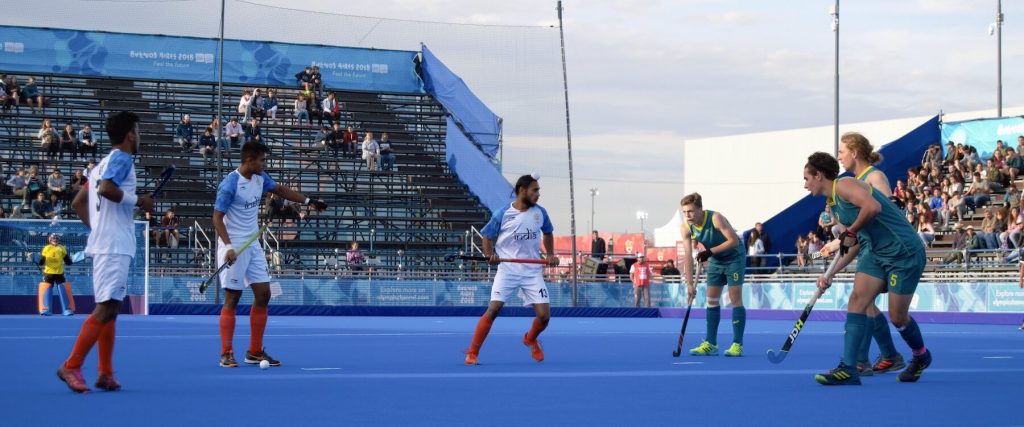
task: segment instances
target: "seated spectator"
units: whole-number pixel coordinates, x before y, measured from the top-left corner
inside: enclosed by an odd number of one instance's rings
[[[335,122],[326,142],[326,149],[332,150],[332,155],[336,158],[338,154],[338,150],[344,145],[342,141],[343,139],[343,132],[339,124],[341,123]]]
[[[162,232],[161,232],[163,240],[164,240],[169,248],[177,248],[180,240],[179,227],[179,221],[174,212],[173,207],[172,209],[168,209],[161,221]]]
[[[919,215],[917,227],[918,234],[924,244],[928,247],[930,247],[935,238],[935,231],[931,222],[927,220],[926,215],[922,213]]]
[[[243,121],[248,121],[251,116],[251,110],[252,98],[250,94],[247,89],[243,89],[242,95],[240,98],[237,110],[238,113],[243,115]]]
[[[381,133],[381,139],[379,142],[381,165],[381,170],[386,171],[392,171],[395,163],[396,157],[392,149],[391,142],[390,144],[388,133]]]
[[[225,133],[230,141],[231,147],[239,147],[241,139],[244,133],[243,127],[239,124],[238,119],[233,117],[225,127]]]
[[[36,198],[32,203],[31,207],[33,218],[38,219],[51,219],[55,216],[54,213],[53,206],[50,202],[46,200],[46,196],[43,192],[39,192]]]
[[[334,93],[329,93],[326,99],[323,100],[321,104],[321,115],[318,123],[322,125],[324,119],[328,119],[329,124],[340,119],[340,108],[336,100]]]
[[[798,235],[797,240],[795,244],[796,252],[796,261],[798,267],[804,267],[807,265],[808,257],[808,246],[809,240],[802,235]]]
[[[663,267],[660,271],[660,275],[664,278],[662,279],[667,283],[678,283],[680,279],[679,277],[681,273],[674,265],[674,261],[670,259],[666,261],[665,265]]]
[[[357,150],[358,139],[357,134],[353,129],[353,126],[349,125],[343,135],[343,144],[342,149],[343,153],[354,155]]]
[[[26,84],[22,89],[26,103],[31,107],[33,114],[37,106],[41,111],[44,106],[44,99],[37,86],[34,77],[29,76]]]
[[[808,239],[808,254],[812,254],[816,252],[820,252],[824,245],[824,244],[817,234],[813,232],[809,232],[807,237]]]
[[[358,242],[351,242],[350,248],[346,253],[347,264],[352,271],[364,271],[365,259],[363,253],[359,250],[359,246]]]
[[[1015,185],[1011,185],[1008,190],[1005,194],[1003,200],[1003,205],[1011,208],[1020,207],[1020,193],[1017,189]]]
[[[254,116],[245,128],[245,135],[246,143],[253,142],[264,143],[262,139],[261,130],[259,126],[258,121]]]
[[[1010,214],[1006,221],[1007,225],[1006,230],[1000,234],[1001,247],[1005,249],[1020,249],[1020,238],[1022,230],[1024,227],[1024,218],[1020,214],[1020,210],[1017,206],[1010,209]]]
[[[1004,188],[1006,183],[1004,183],[1004,177],[998,166],[993,158],[991,158],[986,161],[985,175],[984,176],[989,183],[991,192],[1001,192]]]
[[[942,162],[942,158],[941,147],[937,144],[931,144],[923,156],[922,161],[922,166],[929,166],[940,167]]]
[[[966,262],[970,260],[970,255],[972,251],[978,251],[984,249],[983,245],[979,236],[975,232],[973,225],[968,225],[966,228],[966,234],[964,238],[965,243],[964,246],[968,254],[967,259],[964,261]]]
[[[362,157],[366,162],[368,171],[377,171],[377,164],[380,157],[380,153],[379,144],[376,139],[373,138],[373,132],[367,132],[364,137],[362,149]]]
[[[46,153],[46,157],[51,160],[56,158],[59,152],[60,148],[59,136],[56,130],[52,127],[50,119],[44,119],[38,132],[37,137],[40,141],[41,147],[41,152]]]
[[[823,240],[828,241],[838,235],[836,227],[839,223],[832,213],[829,206],[826,206],[824,211],[819,215],[818,224],[818,231],[817,233]]]
[[[76,132],[73,131],[72,124],[68,123],[65,126],[59,137],[60,141],[60,152],[59,157],[63,160],[65,151],[70,153],[69,158],[77,161],[79,149],[79,145]]]
[[[964,197],[964,200],[968,208],[973,212],[989,203],[990,199],[991,188],[987,180],[984,180],[979,172],[973,172],[973,180]]]
[[[311,125],[311,118],[307,109],[307,104],[306,97],[301,94],[295,99],[293,107],[294,111],[293,115],[295,119],[295,124],[300,124],[304,119],[307,123],[307,125]]]
[[[1022,171],[1024,171],[1024,158],[1013,149],[1007,146],[1006,151],[1007,154],[1002,173],[1007,176],[1009,181],[1015,181]]]
[[[204,159],[204,163],[208,163],[214,156],[216,148],[216,140],[213,134],[213,129],[209,127],[204,130],[203,134],[199,139],[199,152]]]
[[[957,158],[957,152],[955,144],[953,141],[948,141],[946,148],[946,152],[944,156],[943,162],[943,166],[948,166],[952,165],[956,162]]]
[[[14,77],[4,74],[0,74],[0,102],[2,102],[2,108],[5,112],[10,111],[11,107],[17,107],[19,104],[20,95]]]
[[[266,99],[262,94],[261,89],[256,88],[253,93],[251,105],[252,117],[260,119],[264,118],[266,109],[265,105]]]
[[[330,141],[332,132],[328,126],[324,125],[325,126],[321,126],[321,129],[315,139],[315,143],[318,148],[324,151],[328,150],[328,142]]]
[[[70,182],[70,191],[69,195],[68,200],[73,200],[76,194],[84,188],[88,178],[84,176],[82,170],[75,170],[74,174]]]
[[[160,225],[156,218],[154,218],[151,212],[147,211],[143,211],[143,220],[149,224],[149,234],[150,246],[160,248],[160,244],[159,246],[161,231]]]
[[[278,123],[276,116],[278,109],[278,102],[275,91],[272,89],[268,89],[268,95],[264,102],[264,106],[266,114],[268,114],[273,122],[276,124]]]
[[[190,117],[187,113],[175,127],[175,142],[181,146],[182,152],[189,152],[195,144],[194,131],[190,121]]]
[[[962,225],[958,223],[953,228],[951,252],[943,258],[943,263],[950,264],[963,261],[963,256],[962,252],[967,246],[967,236],[964,231]],[[970,228],[973,232],[973,227],[969,227]],[[975,243],[977,243],[976,236],[975,238]]]
[[[310,78],[311,88],[314,92],[321,93],[323,88],[322,81],[322,77],[318,66],[314,65],[312,71]]]
[[[1002,232],[1000,223],[993,211],[993,208],[987,208],[984,212],[981,227],[982,231],[977,233],[981,243],[981,249],[996,249],[999,247],[998,242],[998,232]]]
[[[94,138],[91,125],[86,123],[82,130],[79,131],[78,136],[78,140],[80,144],[80,152],[83,158],[86,152],[91,153],[91,158],[95,159],[98,150],[97,147],[97,142]]]
[[[25,204],[28,197],[28,180],[24,168],[18,168],[17,172],[6,181],[6,185],[11,188],[12,194],[22,198],[22,204]]]
[[[51,175],[48,177],[47,182],[48,191],[51,196],[56,195],[59,200],[65,200],[66,181],[59,169],[55,168]]]
[[[44,182],[41,176],[39,176],[37,167],[33,165],[29,168],[27,177],[28,183],[28,200],[34,200],[38,193],[44,192],[45,187]],[[28,204],[27,200],[25,204]]]
[[[295,77],[297,82],[297,86],[302,89],[309,90],[310,88],[310,84],[312,81],[312,67],[306,66],[304,70],[296,73]]]

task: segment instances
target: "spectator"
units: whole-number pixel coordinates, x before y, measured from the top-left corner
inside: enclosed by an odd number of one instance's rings
[[[332,137],[332,133],[330,127],[323,125],[320,131],[317,135],[315,139],[315,143],[318,147],[318,148],[324,152],[329,148],[329,143]]]
[[[796,260],[798,267],[806,267],[807,263],[808,255],[808,246],[809,240],[802,235],[798,235],[797,240],[795,244],[796,252]]]
[[[22,204],[27,204],[28,196],[28,180],[24,168],[18,168],[17,172],[6,181],[6,185],[10,187],[13,195],[18,196],[22,198]]]
[[[823,240],[828,241],[839,234],[838,232],[838,222],[832,213],[830,207],[826,205],[824,211],[819,215],[818,224],[818,231],[817,233]]]
[[[1011,185],[1006,193],[1005,193],[1003,202],[1005,207],[1006,206],[1011,208],[1020,207],[1020,195],[1015,185]]]
[[[594,230],[592,233],[591,257],[596,259],[600,261],[603,261],[607,252],[606,249],[606,243],[604,239],[600,237],[598,231]]]
[[[213,135],[213,128],[209,127],[204,130],[203,134],[199,139],[199,152],[204,160],[204,164],[209,163],[209,161],[213,159],[216,148],[216,141]]]
[[[629,270],[630,278],[633,284],[634,290],[634,303],[635,307],[640,307],[641,299],[646,301],[645,306],[649,308],[652,306],[650,290],[650,280],[654,273],[646,260],[646,256],[642,253],[637,253],[637,262],[632,265]]]
[[[970,258],[970,254],[974,251],[976,251],[984,249],[980,238],[975,232],[973,225],[969,225],[966,227],[965,244],[965,248],[967,252],[967,257],[965,262],[969,262]]]
[[[321,104],[321,112],[319,123],[321,126],[326,118],[330,124],[340,119],[340,110],[334,93],[329,93],[326,99],[323,100]]]
[[[681,272],[674,266],[674,261],[670,259],[666,261],[666,263],[660,271],[660,275],[664,278],[662,279],[667,283],[679,283]]]
[[[973,177],[974,179],[964,198],[967,208],[973,212],[980,208],[985,206],[990,200],[990,196],[991,190],[988,182],[984,180],[979,172],[974,172]]]
[[[333,128],[329,134],[326,142],[325,149],[331,149],[333,157],[337,158],[339,149],[343,146],[343,132],[340,126],[340,123],[337,122],[333,123]]]
[[[306,90],[310,90],[311,86],[312,78],[312,69],[310,66],[306,66],[304,70],[296,73],[295,77],[297,82],[297,86],[302,89]]]
[[[55,215],[53,210],[53,206],[50,202],[46,200],[46,195],[42,192],[38,192],[36,199],[32,202],[31,211],[32,209],[33,218],[38,219],[52,219]]]
[[[764,245],[765,249],[765,253],[772,253],[772,246],[770,238],[768,234],[764,229],[764,225],[760,222],[756,222],[754,228],[756,230],[757,230]]]
[[[1018,136],[1018,144],[1016,148],[1016,152],[1021,155],[1024,155],[1024,135]]]
[[[1020,174],[1023,169],[1024,171],[1024,159],[1013,149],[1007,146],[1006,151],[1007,155],[1004,164],[1002,172],[1007,176],[1009,181],[1015,181]]]
[[[760,234],[756,228],[750,231],[747,242],[748,259],[750,260],[750,266],[754,268],[756,273],[764,264],[764,259],[763,255],[765,254],[764,244],[760,237]]]
[[[949,166],[955,164],[957,160],[957,150],[955,145],[953,141],[948,141],[946,148],[946,152],[944,157],[943,164],[945,166]]]
[[[176,126],[174,132],[175,142],[181,146],[181,152],[189,152],[195,144],[194,131],[190,121],[190,117],[187,113]]]
[[[44,188],[44,183],[42,177],[39,176],[37,167],[33,165],[29,168],[27,177],[29,194],[28,195],[29,200],[34,200],[37,194],[43,192]]]
[[[253,118],[261,119],[265,117],[266,108],[265,106],[266,98],[262,94],[261,89],[257,88],[253,92],[251,104],[251,113]]]
[[[306,97],[300,93],[294,102],[293,107],[294,111],[293,115],[295,119],[295,124],[298,125],[304,120],[306,121],[308,125],[311,125],[311,118],[307,109],[307,104]]]
[[[44,100],[42,95],[39,91],[34,78],[34,77],[29,76],[26,84],[22,90],[25,99],[27,103],[31,108],[34,114],[37,106],[42,112],[44,105]]]
[[[68,200],[73,200],[76,194],[84,188],[87,181],[87,179],[81,170],[75,170],[74,174],[70,182],[70,192]]]
[[[76,132],[73,131],[72,124],[68,123],[65,126],[59,137],[60,141],[60,152],[59,156],[62,160],[64,157],[64,152],[70,152],[69,158],[73,160],[77,160],[79,151],[79,144]]]
[[[179,221],[175,214],[174,210],[173,209],[168,209],[161,221],[162,232],[162,236],[168,247],[173,249],[178,247],[180,238],[179,229]]]
[[[56,195],[58,200],[65,200],[66,192],[65,194],[66,181],[59,169],[55,168],[51,175],[48,177],[47,182],[48,191],[51,196]]]
[[[950,196],[946,193],[942,193],[940,199],[940,206],[933,211],[937,213],[940,220],[940,224],[943,229],[947,231],[950,229],[950,223],[952,214],[952,210],[950,206]]]
[[[392,149],[392,146],[389,140],[389,136],[386,132],[381,134],[381,139],[379,143],[381,162],[381,170],[390,171],[394,168],[396,157]]]
[[[377,162],[380,157],[380,151],[378,142],[373,137],[373,133],[368,131],[365,135],[362,148],[362,157],[366,162],[368,172],[369,171],[377,171]]]
[[[963,261],[963,255],[962,251],[967,247],[967,236],[964,231],[962,225],[958,223],[953,228],[951,252],[943,258],[943,263],[950,264]],[[976,237],[974,242],[977,242]],[[974,229],[970,227],[972,231]]]
[[[349,125],[343,135],[343,144],[342,149],[343,153],[350,154],[355,153],[358,140],[357,133],[353,130],[353,126]]]
[[[922,166],[941,167],[942,162],[942,158],[941,147],[937,144],[931,144],[923,156],[922,161]]]
[[[238,113],[243,115],[243,121],[248,121],[251,116],[251,110],[252,98],[250,94],[247,89],[243,89],[243,92],[238,104],[237,111]]]
[[[1003,175],[993,157],[986,161],[985,175],[984,175],[990,186],[991,192],[1001,192],[1005,186],[1003,181],[1004,179]]]
[[[150,245],[159,248],[160,246],[159,244],[160,240],[161,230],[160,225],[156,218],[153,217],[151,212],[144,210],[143,218],[145,222],[149,223],[149,231]]]
[[[981,243],[981,249],[996,249],[999,247],[997,239],[998,233],[996,231],[1001,232],[999,221],[993,211],[993,208],[989,208],[984,211],[983,219],[981,225],[982,232],[977,233]]]
[[[90,159],[87,163],[86,167],[84,168],[83,173],[86,177],[88,177],[93,169],[96,165],[96,164],[95,160]]]
[[[41,145],[41,150],[46,154],[48,159],[55,159],[60,149],[59,137],[57,132],[52,127],[50,119],[44,119],[38,132],[37,137],[40,141]]]
[[[278,108],[278,101],[276,97],[276,92],[272,89],[268,89],[268,95],[264,102],[265,111],[270,117],[272,121],[276,124],[278,123],[278,118],[277,120],[276,115]]]
[[[78,138],[80,145],[80,152],[84,159],[84,154],[87,152],[91,153],[91,158],[95,159],[98,150],[96,141],[93,135],[91,124],[85,124],[82,130],[79,131]]]
[[[250,119],[249,125],[243,130],[245,131],[246,143],[253,142],[264,143],[262,139],[261,131],[259,127],[258,120],[254,117]]]
[[[901,200],[905,199],[907,194],[907,190],[904,184],[904,180],[897,180],[894,188],[892,192],[893,196]]]
[[[813,232],[809,232],[807,237],[808,239],[807,253],[812,254],[816,252],[820,252],[824,244],[817,234]]]
[[[225,133],[230,141],[231,147],[239,147],[240,143],[240,139],[243,135],[244,131],[241,125],[239,124],[238,119],[233,117],[225,127]]]
[[[311,89],[317,93],[321,92],[323,88],[322,81],[322,77],[318,66],[314,65],[310,77]]]
[[[1007,225],[1006,230],[1000,234],[1001,247],[1005,249],[1020,249],[1020,237],[1022,228],[1024,228],[1024,218],[1020,214],[1020,210],[1017,206],[1010,209],[1009,216],[1006,221]]]
[[[2,88],[4,93],[3,106],[3,111],[9,111],[12,106],[17,108],[20,104],[20,89],[17,84],[16,76],[1,75],[0,78],[0,83],[3,87]]]
[[[363,253],[359,250],[359,246],[358,242],[351,242],[350,248],[346,253],[347,264],[352,271],[364,271],[365,259]]]
[[[931,222],[927,220],[926,216],[923,213],[919,215],[917,228],[918,234],[922,240],[926,247],[930,247],[935,238],[935,231]]]

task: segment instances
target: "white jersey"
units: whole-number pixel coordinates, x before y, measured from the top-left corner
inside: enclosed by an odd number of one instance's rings
[[[246,179],[236,169],[225,178],[219,186],[215,204],[215,210],[224,213],[224,221],[230,242],[236,245],[240,245],[258,232],[258,213],[262,195],[273,190],[277,184],[264,172],[258,175],[254,174],[250,179]],[[235,250],[241,250],[237,246]]]
[[[87,181],[89,220],[91,228],[85,252],[89,255],[112,254],[133,256],[136,252],[136,238],[134,230],[133,213],[135,205],[114,202],[98,195],[98,188],[101,181],[108,180],[115,184],[127,195],[136,193],[137,183],[133,156],[118,149],[114,149],[91,170]]]
[[[520,211],[511,205],[506,210],[493,213],[491,219],[486,226],[482,229],[481,234],[494,242],[495,253],[501,258],[534,259],[540,259],[541,234],[549,235],[554,231],[546,210],[538,205],[534,205],[525,211]],[[498,266],[498,272],[508,275],[540,275],[544,266],[536,264],[503,263]]]

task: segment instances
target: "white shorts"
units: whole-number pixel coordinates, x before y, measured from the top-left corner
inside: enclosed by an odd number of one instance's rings
[[[92,280],[95,303],[101,303],[110,300],[124,301],[127,291],[127,283],[133,256],[116,254],[97,254],[92,256],[93,266]]]
[[[546,284],[543,279],[542,275],[535,275],[523,276],[503,273],[502,271],[498,271],[495,276],[491,292],[491,301],[500,301],[504,303],[506,299],[512,296],[515,291],[520,291],[524,307],[529,307],[535,304],[549,304],[549,296]]]
[[[255,283],[269,283],[271,279],[268,272],[268,267],[263,250],[258,242],[253,242],[243,253],[236,253],[237,259],[233,265],[224,269],[220,274],[221,287],[226,289],[243,290]],[[217,258],[217,266],[224,265],[226,252],[223,245],[218,245]]]

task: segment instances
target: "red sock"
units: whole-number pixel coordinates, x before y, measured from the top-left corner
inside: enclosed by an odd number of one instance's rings
[[[102,327],[98,340],[98,354],[99,358],[98,367],[99,374],[113,375],[112,358],[116,332],[116,319],[110,321]]]
[[[82,326],[69,358],[65,361],[64,366],[67,369],[80,369],[83,363],[85,358],[96,342],[103,326],[94,316],[90,315],[85,321]]]
[[[262,351],[263,347],[263,338],[268,318],[267,311],[267,307],[262,307],[252,306],[250,312],[250,318],[251,336],[249,352],[254,354]]]
[[[220,316],[220,333],[222,344],[222,354],[226,353],[232,350],[232,341],[236,320],[235,315],[237,310],[223,307]]]
[[[535,342],[541,332],[546,329],[547,325],[540,320],[540,319],[535,317],[532,324],[531,328],[528,332],[526,337],[527,341],[532,343]]]
[[[474,354],[478,354],[480,348],[488,335],[494,320],[485,314],[480,319],[476,327],[469,351]]]

